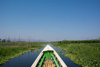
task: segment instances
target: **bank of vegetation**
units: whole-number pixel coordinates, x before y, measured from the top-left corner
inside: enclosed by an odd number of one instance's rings
[[[66,44],[75,43],[100,43],[100,39],[95,39],[91,40],[68,40],[58,41],[53,42],[55,43],[68,43]]]
[[[41,45],[46,44],[44,43],[40,42],[42,43],[38,42],[7,42],[5,43],[0,43],[0,64],[2,64],[8,61],[9,61],[10,58],[13,58],[18,56],[26,52],[30,51],[30,49],[38,49],[42,47]]]
[[[77,41],[69,41],[63,40],[65,41],[53,42],[52,44],[64,50],[65,50],[65,56],[69,57],[73,62],[74,60],[74,63],[78,64],[84,67],[100,67],[100,40],[95,41],[97,40],[91,40]]]

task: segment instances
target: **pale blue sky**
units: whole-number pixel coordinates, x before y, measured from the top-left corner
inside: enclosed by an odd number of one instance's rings
[[[16,40],[20,35],[20,39],[21,38],[25,40],[28,40],[30,36],[31,41],[32,40],[40,40],[49,41],[62,40],[66,39],[67,40],[75,40],[90,39],[94,39],[100,37],[100,0],[0,0],[0,37],[1,39],[11,37],[9,38],[13,39],[15,35]]]

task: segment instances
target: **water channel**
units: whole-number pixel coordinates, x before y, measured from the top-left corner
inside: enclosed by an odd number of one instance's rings
[[[31,51],[29,52],[24,53],[26,54],[20,55],[17,57],[11,59],[6,63],[0,66],[1,67],[31,67],[31,66],[39,54],[46,45],[43,45],[44,47],[40,49],[33,50],[29,50]],[[76,64],[67,57],[64,56],[64,53],[66,53],[62,50],[50,44],[51,47],[58,52],[59,55],[68,67],[81,67],[81,66]],[[60,52],[60,53],[59,54],[59,52]]]

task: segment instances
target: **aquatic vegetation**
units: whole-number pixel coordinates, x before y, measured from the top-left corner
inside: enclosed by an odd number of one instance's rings
[[[100,43],[76,43],[72,44],[58,43],[51,43],[54,45],[64,50],[65,50],[65,56],[69,57],[69,58],[75,62],[75,63],[80,65],[84,67],[100,67]]]
[[[11,58],[18,56],[21,54],[25,53],[26,52],[30,50],[26,47],[6,47],[0,46],[0,64],[2,64],[6,62]]]
[[[65,55],[64,52],[63,54],[61,50],[57,50],[57,53],[61,55]]]
[[[2,64],[8,61],[9,61],[10,58],[13,58],[25,53],[26,52],[30,51],[30,49],[35,48],[33,49],[38,49],[43,47],[40,45],[46,44],[44,43],[32,42],[28,43],[30,42],[8,42],[10,43],[6,42],[8,43],[0,43],[0,64]],[[38,52],[38,51],[37,50],[37,52]]]

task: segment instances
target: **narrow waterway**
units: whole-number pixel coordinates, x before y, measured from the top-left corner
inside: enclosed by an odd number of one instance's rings
[[[31,52],[26,52],[26,53],[17,57],[11,59],[6,63],[0,66],[1,67],[31,67],[31,66],[39,54],[46,45],[44,45],[44,47],[40,49],[32,50],[29,51]],[[68,67],[82,67],[76,64],[72,62],[74,61],[72,61],[67,57],[64,56],[64,53],[66,53],[62,50],[50,44],[51,47],[58,52],[59,55],[63,60]]]

